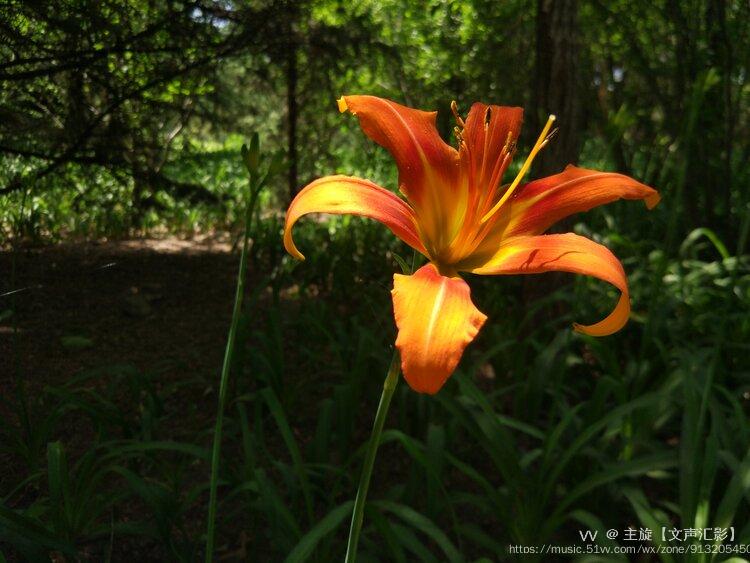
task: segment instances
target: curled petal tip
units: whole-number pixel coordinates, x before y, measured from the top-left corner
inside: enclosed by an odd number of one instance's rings
[[[609,336],[618,332],[623,327],[619,327],[616,325],[612,325],[598,330],[593,328],[593,325],[589,326],[574,322],[572,326],[573,331],[580,334],[597,337]]]
[[[660,202],[661,198],[661,197],[658,192],[650,195],[645,198],[645,203],[648,209],[650,210],[654,208]]]
[[[348,110],[348,106],[347,104],[344,96],[341,96],[337,101],[338,108],[341,114]]]
[[[618,301],[617,305],[607,318],[597,323],[590,325],[584,325],[577,323],[573,323],[573,327],[574,331],[591,336],[598,337],[608,336],[620,331],[628,322],[630,314],[630,301],[628,293],[623,293]]]
[[[305,256],[300,252],[294,243],[292,238],[291,229],[292,225],[288,225],[285,229],[284,238],[284,245],[287,252],[293,257],[298,260],[303,261],[305,260]]]

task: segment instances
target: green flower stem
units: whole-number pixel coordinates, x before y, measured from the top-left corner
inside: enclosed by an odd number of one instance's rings
[[[345,563],[354,563],[356,559],[358,541],[363,521],[364,507],[377,451],[379,446],[384,425],[391,401],[399,379],[400,371],[400,360],[398,352],[394,353],[384,384],[382,393],[376,414],[370,439],[366,453],[362,472],[355,500],[346,553]]]
[[[246,210],[244,236],[231,323],[229,331],[220,380],[218,410],[215,426],[212,451],[208,525],[206,543],[205,562],[210,563],[213,558],[217,504],[217,488],[220,459],[221,441],[223,418],[225,408],[230,370],[233,356],[237,330],[242,306],[247,265],[247,258],[249,243],[249,235],[252,219],[260,188],[256,180],[250,179],[251,196]]]

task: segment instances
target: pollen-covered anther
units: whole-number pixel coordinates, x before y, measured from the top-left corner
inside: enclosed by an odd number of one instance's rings
[[[457,101],[453,100],[452,99],[450,107],[457,124],[463,130],[465,123],[458,111]]]
[[[512,135],[512,131],[509,131],[504,145],[501,154],[509,154],[515,147],[515,142],[513,142]]]
[[[545,147],[554,137],[556,137],[559,131],[559,128],[555,128],[549,133],[541,144],[540,143],[539,149],[541,149]]]
[[[485,111],[484,120],[484,127],[485,131],[487,131],[492,118],[492,110],[491,106],[488,106]]]

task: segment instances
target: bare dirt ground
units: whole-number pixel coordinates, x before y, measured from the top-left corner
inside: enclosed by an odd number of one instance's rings
[[[16,378],[22,379],[28,403],[47,386],[60,386],[89,369],[99,369],[117,365],[132,366],[140,372],[155,375],[158,388],[188,379],[198,382],[165,397],[167,411],[184,414],[170,418],[169,428],[163,428],[168,439],[194,439],[195,428],[209,428],[215,414],[215,384],[218,380],[231,314],[239,258],[227,242],[167,238],[55,245],[0,253],[0,400],[0,419],[16,422],[18,414],[6,412],[16,400]],[[66,451],[74,457],[88,446],[93,430],[79,417],[66,417],[58,422],[53,439],[64,436]],[[28,468],[18,457],[5,452],[0,453],[0,489],[7,490],[21,480]],[[155,545],[136,546],[126,541],[120,548],[131,554],[143,552],[141,560],[154,560]],[[23,505],[38,493],[32,485],[14,495],[14,504]],[[202,507],[189,521],[196,534],[204,523]],[[97,379],[87,380],[86,386],[98,386]],[[30,423],[36,425],[41,413],[36,413]],[[143,511],[136,502],[130,509]],[[121,408],[137,409],[138,404]]]
[[[230,316],[238,258],[227,243],[205,240],[147,239],[115,242],[69,244],[18,251],[15,258],[15,284],[12,280],[12,252],[0,252],[0,390],[7,390],[16,371],[32,387],[61,382],[82,370],[106,364],[130,364],[141,370],[158,368],[162,376],[185,375],[186,367],[194,375],[208,375],[219,370]],[[16,312],[14,320],[9,314],[14,299]]]

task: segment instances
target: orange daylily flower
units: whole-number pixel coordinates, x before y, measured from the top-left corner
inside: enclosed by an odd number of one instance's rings
[[[439,390],[456,367],[465,348],[475,337],[487,318],[471,301],[469,287],[458,272],[490,275],[523,274],[562,271],[594,276],[612,284],[622,293],[615,308],[603,321],[590,325],[573,325],[578,332],[595,336],[609,335],[624,327],[631,312],[627,281],[621,262],[605,247],[577,234],[542,234],[554,223],[569,215],[620,199],[643,199],[650,210],[660,201],[657,191],[627,176],[570,166],[559,174],[521,184],[535,156],[549,141],[552,115],[516,178],[507,186],[500,183],[515,151],[523,116],[523,109],[475,103],[464,122],[453,105],[459,149],[444,143],[435,126],[436,112],[420,111],[372,96],[343,96],[338,102],[340,111],[356,115],[365,134],[392,154],[399,171],[399,188],[406,200],[368,180],[340,175],[324,177],[309,184],[295,197],[287,212],[284,237],[285,249],[298,259],[304,259],[292,240],[292,227],[300,217],[309,213],[351,214],[374,218],[430,261],[412,275],[394,275],[393,304],[404,378],[415,391],[433,394]]]

